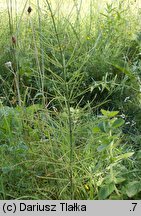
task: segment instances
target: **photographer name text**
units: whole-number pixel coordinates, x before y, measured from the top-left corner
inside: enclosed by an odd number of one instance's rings
[[[69,202],[61,202],[58,204],[41,204],[37,202],[36,204],[28,204],[28,203],[21,202],[17,204],[13,203],[4,203],[3,206],[3,212],[5,213],[9,212],[16,213],[17,211],[20,212],[55,212],[59,211],[64,212],[86,212],[87,210],[87,209],[86,205],[82,204],[83,205],[76,203],[78,202],[74,202],[70,204],[67,203]]]

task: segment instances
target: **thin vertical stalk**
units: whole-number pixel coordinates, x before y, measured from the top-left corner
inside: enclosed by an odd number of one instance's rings
[[[36,41],[36,34],[33,23],[32,24],[32,20],[29,12],[28,16],[29,14],[29,22],[31,27],[33,39],[34,48],[35,52],[35,57],[36,61],[37,69],[39,73],[39,78],[40,76],[38,83],[40,91],[42,95],[42,102],[45,107],[45,103],[44,88],[44,76],[43,76],[41,67],[40,62],[38,49]],[[30,1],[30,0],[29,1],[29,6],[31,2]],[[39,7],[39,3],[38,1],[38,5]],[[41,24],[40,22],[40,26],[41,28]],[[40,13],[39,10],[38,13]]]
[[[36,42],[36,37],[34,27],[32,21],[30,17],[30,13],[29,15],[29,20],[32,32],[33,41],[35,52],[35,56],[38,72],[39,70],[40,78],[41,78],[39,84],[40,91],[42,92],[42,88],[41,85],[42,87],[41,83],[42,77],[40,65],[38,50]]]
[[[66,68],[65,57],[62,49],[60,40],[58,35],[57,28],[55,20],[52,9],[48,0],[46,0],[46,2],[48,6],[51,16],[54,29],[56,37],[60,51],[60,54],[62,62],[62,66],[64,79],[65,87],[65,101],[68,114],[68,118],[69,136],[70,153],[69,157],[70,161],[70,173],[69,171],[70,177],[70,197],[72,201],[74,198],[74,191],[73,174],[73,165],[74,161],[73,154],[73,136],[72,119],[70,107],[70,96],[69,87],[67,82],[67,78],[66,74],[67,72]]]
[[[6,0],[7,6],[8,16],[9,20],[8,18],[9,22],[9,24],[10,34],[11,36],[13,33],[13,23],[11,11],[13,9],[9,9],[13,6],[9,5],[10,4],[8,0]]]
[[[15,72],[13,68],[12,67],[12,72],[14,75],[14,79],[16,87],[18,102],[19,106],[23,105],[22,104],[21,99],[20,89],[19,78],[18,60],[17,49],[16,51],[17,46],[16,48],[17,44],[17,38],[15,38],[16,42],[15,40],[15,44],[12,44],[12,49],[11,54],[13,55],[13,59],[16,65]],[[11,40],[13,39],[11,38],[15,35],[13,35],[14,31],[13,16],[12,0],[8,1],[9,0],[5,1],[7,2],[7,7],[9,22],[9,27]],[[17,18],[17,13],[16,15],[16,20]],[[16,2],[15,0],[15,4],[16,6]]]
[[[44,58],[44,53],[42,39],[42,32],[41,17],[41,10],[39,0],[37,0],[38,16],[39,32],[40,47],[41,57],[41,82],[42,90],[43,104],[45,107],[46,102],[44,94],[44,83],[45,73]]]
[[[56,37],[59,47],[61,57],[62,63],[63,61],[63,53],[60,41],[58,34],[56,25],[53,13],[52,9],[48,0],[46,0],[47,5],[49,9],[51,16],[54,29]]]
[[[70,150],[70,182],[71,196],[71,200],[75,199],[74,198],[74,190],[73,175],[73,167],[74,159],[73,155],[74,157],[73,152],[73,134],[72,123],[72,119],[70,109],[70,102],[69,100],[67,104],[68,112],[68,118],[69,130],[69,134]]]
[[[76,24],[78,29],[79,27],[79,33],[80,31],[80,19],[81,13],[80,15],[82,4],[82,0],[80,0],[79,4],[78,6],[78,1],[77,0],[73,0],[74,2],[74,4],[76,8],[77,17],[76,18]]]
[[[18,72],[15,72],[11,64],[11,68],[8,68],[10,72],[14,75],[14,80],[16,88],[18,101],[20,107],[22,104],[21,96],[20,92],[19,81],[19,77],[17,73]]]
[[[72,120],[70,105],[70,95],[69,88],[66,78],[66,67],[65,58],[63,54],[63,64],[64,74],[65,84],[65,88],[66,94],[65,92],[66,100],[66,104],[68,115],[68,119],[69,133],[69,137],[70,153],[69,157],[70,159],[70,195],[72,201],[74,198],[74,190],[73,175],[73,165],[74,161],[73,148],[73,135]]]
[[[110,144],[110,149],[109,152],[110,158],[113,162],[113,156],[114,158],[113,154],[113,150],[114,140],[112,140],[112,142]],[[112,181],[114,182],[114,177],[113,164],[111,164],[110,167],[110,173]],[[116,186],[117,185],[114,185],[115,191],[119,197],[119,195],[120,195]],[[109,137],[112,137],[112,132],[110,129],[109,133]]]

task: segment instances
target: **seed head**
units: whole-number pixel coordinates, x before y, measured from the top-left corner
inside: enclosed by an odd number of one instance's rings
[[[28,12],[29,15],[31,13],[32,9],[29,5],[27,12]]]
[[[16,37],[14,36],[12,36],[12,43],[15,44],[16,44]]]

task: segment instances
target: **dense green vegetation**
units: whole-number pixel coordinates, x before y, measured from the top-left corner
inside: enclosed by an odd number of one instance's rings
[[[44,0],[44,8],[40,7],[38,0],[35,6],[26,1],[23,8],[19,13],[11,7],[13,1],[8,1],[7,10],[0,13],[0,39],[0,156],[0,199],[109,199],[141,199],[141,193],[141,105],[141,30],[139,24],[140,13],[133,13],[132,9],[133,5],[123,1],[116,3],[107,3],[104,8],[98,10],[96,1],[91,0],[87,14],[83,15],[80,4],[75,0],[72,12],[63,14],[53,8],[52,4],[48,0]]]

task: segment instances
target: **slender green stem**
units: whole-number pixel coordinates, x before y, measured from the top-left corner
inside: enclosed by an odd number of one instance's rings
[[[68,118],[69,134],[70,153],[70,197],[72,201],[74,198],[74,191],[73,186],[74,188],[73,179],[73,165],[74,161],[73,154],[73,135],[72,120],[70,106],[70,96],[69,87],[67,81],[67,72],[66,68],[65,57],[62,49],[61,44],[57,30],[57,26],[56,25],[55,20],[51,6],[48,0],[46,0],[47,6],[48,4],[49,12],[50,10],[52,20],[55,33],[57,39],[58,45],[60,49],[60,54],[62,62],[62,66],[64,79],[65,87],[65,93],[64,93],[67,110],[68,114]]]
[[[73,175],[73,165],[74,161],[73,152],[73,134],[72,121],[70,102],[70,93],[68,84],[66,78],[66,67],[65,58],[63,54],[63,68],[64,72],[65,86],[65,93],[66,103],[68,115],[68,119],[69,133],[69,137],[70,153],[70,157],[69,155],[70,161],[70,195],[72,201],[74,198],[74,190]]]
[[[32,18],[31,20],[30,16],[29,14],[29,19],[32,32],[34,46],[35,52],[35,56],[37,67],[38,70],[40,75],[40,79],[39,84],[40,91],[41,93],[43,89],[42,88],[42,76],[40,64],[38,50],[36,41],[36,37],[34,27],[32,22]]]
[[[63,63],[63,53],[60,40],[58,35],[57,28],[55,21],[54,15],[50,4],[48,0],[46,0],[46,2],[48,6],[51,16],[53,24],[54,29],[58,44],[59,45],[60,53],[62,61]]]
[[[38,17],[39,31],[40,48],[41,56],[41,82],[42,94],[43,102],[42,100],[44,107],[46,103],[46,101],[44,93],[44,84],[45,72],[44,57],[44,53],[42,39],[42,29],[41,20],[41,16],[40,12],[41,12],[39,0],[37,0],[38,13]]]
[[[10,69],[10,70],[13,74],[14,75],[14,79],[16,87],[17,95],[18,99],[18,103],[20,107],[22,104],[21,96],[20,91],[20,86],[19,81],[20,83],[19,76],[19,71],[18,62],[17,47],[17,38],[14,39],[16,40],[15,44],[12,44],[12,49],[11,53],[13,57],[14,62],[16,65],[16,67],[15,72],[13,68]],[[11,40],[13,39],[11,38],[15,35],[13,35],[14,31],[13,19],[13,15],[12,0],[8,1],[9,0],[6,0],[7,6],[8,15],[9,21],[9,27]],[[16,15],[16,20],[17,18],[17,13]],[[16,5],[16,0],[15,3]]]
[[[17,71],[16,73],[12,67],[11,69],[9,69],[11,73],[12,71],[13,76],[14,74],[14,79],[16,87],[17,94],[18,100],[19,107],[20,106],[22,106],[22,102],[21,97],[19,83],[19,77]]]
[[[69,134],[70,150],[70,180],[71,196],[71,200],[75,199],[74,198],[74,190],[73,175],[73,165],[74,161],[73,152],[73,136],[72,123],[72,119],[70,109],[70,103],[68,100],[68,107],[67,105],[68,109],[69,125]]]
[[[110,153],[109,151],[110,155],[110,158],[112,161],[113,157],[113,139],[112,142],[110,144]],[[112,163],[110,166],[110,172],[112,180],[114,179],[113,170]],[[110,129],[109,136],[110,138],[112,135],[112,131]]]

